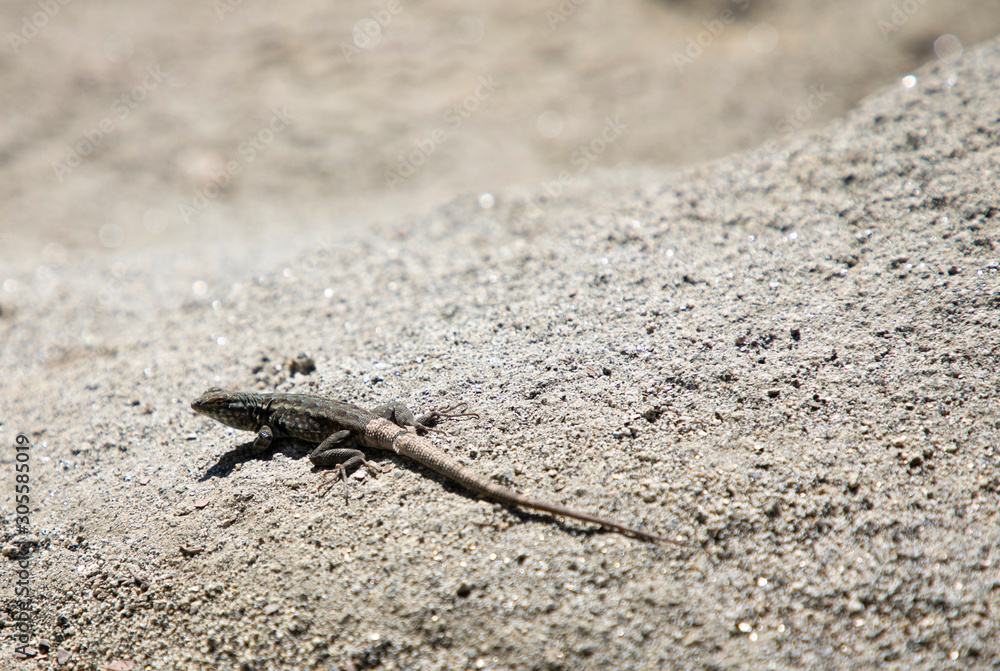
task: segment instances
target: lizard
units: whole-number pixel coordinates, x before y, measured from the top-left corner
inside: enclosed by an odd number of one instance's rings
[[[265,450],[275,438],[293,438],[319,444],[308,457],[319,468],[335,467],[346,483],[346,471],[362,466],[377,472],[382,470],[367,460],[364,452],[354,446],[380,449],[397,453],[414,461],[471,491],[507,506],[531,509],[594,524],[642,540],[691,547],[697,546],[637,529],[615,521],[534,498],[494,483],[456,461],[418,433],[428,431],[441,432],[433,427],[439,419],[474,416],[469,414],[446,414],[457,407],[432,411],[418,418],[401,402],[393,402],[369,411],[351,403],[308,394],[243,392],[211,387],[190,404],[193,410],[232,428],[256,433],[254,449]]]

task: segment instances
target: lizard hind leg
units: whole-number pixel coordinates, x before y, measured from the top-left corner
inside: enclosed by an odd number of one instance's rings
[[[366,467],[375,473],[381,473],[382,469],[365,458],[365,454],[361,450],[340,446],[351,437],[349,431],[340,431],[329,436],[310,453],[309,458],[316,467],[333,467],[337,469],[331,473],[340,476],[344,484],[345,502],[348,502],[347,475],[349,470],[353,470],[361,466]],[[327,474],[317,491],[335,482]]]
[[[461,403],[446,407],[434,408],[417,418],[407,406],[400,402],[394,402],[380,406],[372,411],[373,414],[388,420],[403,428],[412,427],[419,430],[445,434],[443,430],[434,428],[440,420],[455,420],[467,418],[478,418],[479,414],[466,412],[467,404]]]
[[[467,412],[468,405],[463,402],[454,405],[435,408],[431,408],[428,412],[416,420],[416,425],[425,429],[441,433],[445,432],[432,428],[441,420],[456,420],[472,418],[479,419],[479,414],[472,412]]]

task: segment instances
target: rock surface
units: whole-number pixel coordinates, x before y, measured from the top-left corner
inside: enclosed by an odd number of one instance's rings
[[[166,255],[139,249],[108,268],[97,260],[21,275],[1,305],[4,443],[23,431],[31,440],[31,581],[37,592],[33,652],[47,665],[91,669],[96,663],[172,668],[716,668],[989,668],[999,663],[1000,415],[1000,229],[1000,44],[991,42],[967,50],[959,62],[919,69],[913,87],[884,89],[820,132],[686,169],[620,168],[579,176],[558,195],[498,191],[491,208],[464,197],[429,213],[356,230],[316,229],[296,243],[307,251],[252,277],[241,271],[240,255],[216,248]],[[350,481],[351,498],[318,494],[306,444],[286,443],[261,456],[239,448],[250,439],[193,414],[187,404],[206,387],[217,385],[331,394],[371,406],[396,397],[416,408],[466,401],[481,418],[451,425],[436,441],[469,466],[534,495],[691,540],[704,551],[660,547],[476,500],[412,464],[377,454],[390,473]],[[14,492],[5,489],[6,547],[13,534]],[[13,473],[13,450],[4,450],[3,468]],[[4,548],[5,575],[18,556]]]

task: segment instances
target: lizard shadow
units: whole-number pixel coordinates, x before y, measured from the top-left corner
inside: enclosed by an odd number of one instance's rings
[[[281,453],[296,461],[307,456],[314,448],[305,442],[292,439],[283,439],[262,450],[256,449],[254,440],[243,443],[224,453],[197,481],[204,482],[214,478],[226,478],[239,466],[250,461],[270,461],[276,453]]]
[[[522,523],[531,522],[536,522],[559,528],[561,530],[570,534],[588,537],[604,535],[610,533],[614,535],[614,531],[598,527],[589,528],[575,525],[562,518],[547,513],[530,511],[497,503],[485,497],[471,496],[475,500],[485,501],[513,515]],[[586,524],[578,522],[576,524]]]

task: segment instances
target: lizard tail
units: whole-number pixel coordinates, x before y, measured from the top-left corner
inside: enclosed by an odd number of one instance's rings
[[[458,463],[425,439],[409,431],[401,431],[398,426],[386,420],[375,418],[370,421],[364,430],[381,439],[377,442],[390,443],[394,451],[417,462],[468,489],[502,504],[547,512],[559,516],[596,524],[645,541],[650,541],[700,549],[695,545],[640,530],[611,520],[530,497],[493,483]]]

